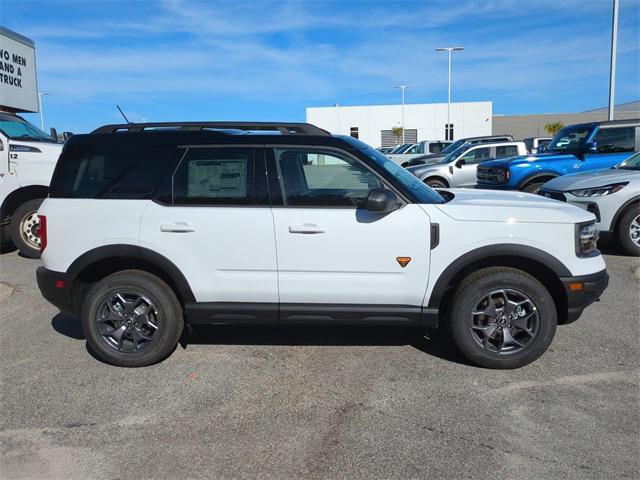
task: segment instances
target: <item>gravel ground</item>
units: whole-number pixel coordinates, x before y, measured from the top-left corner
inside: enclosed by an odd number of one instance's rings
[[[200,327],[166,362],[143,369],[121,369],[100,363],[87,352],[78,320],[60,314],[38,294],[34,272],[39,262],[8,253],[0,256],[0,339],[2,386],[0,397],[0,474],[1,478],[144,479],[179,478],[347,478],[351,479],[472,478],[548,479],[553,478],[638,478],[640,474],[640,342],[638,261],[629,257],[605,255],[612,281],[601,302],[589,308],[577,323],[560,328],[549,351],[536,363],[515,371],[490,371],[466,365],[439,335],[422,339],[412,331],[375,328],[272,328]]]

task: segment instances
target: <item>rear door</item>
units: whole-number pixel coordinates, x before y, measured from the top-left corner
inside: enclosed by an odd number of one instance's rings
[[[407,204],[388,214],[370,213],[364,207],[370,189],[385,186],[384,181],[359,160],[343,151],[322,147],[295,147],[281,146],[268,152],[272,196],[278,264],[281,322],[339,320],[341,311],[348,309],[351,321],[372,311],[409,311],[408,317],[397,316],[390,320],[405,321],[412,315],[418,315],[427,287],[430,248],[430,224],[428,215],[418,204]]]
[[[275,244],[272,215],[268,200],[263,149],[259,147],[237,146],[188,147],[182,151],[180,161],[155,202],[151,202],[142,214],[140,244],[168,258],[182,271],[189,283],[198,302],[238,302],[242,304],[268,304],[276,317],[278,299]]]

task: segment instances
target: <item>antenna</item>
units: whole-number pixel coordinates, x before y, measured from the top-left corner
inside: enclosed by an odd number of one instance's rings
[[[131,122],[130,122],[123,112],[121,108],[117,105],[116,106],[116,107],[123,117],[128,124],[133,123]]]

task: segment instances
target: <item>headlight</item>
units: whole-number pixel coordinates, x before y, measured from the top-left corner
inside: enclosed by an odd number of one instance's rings
[[[594,256],[598,254],[597,243],[599,237],[599,233],[594,221],[586,222],[587,223],[576,224],[575,234],[576,236],[576,253],[578,257],[583,257]]]
[[[608,195],[614,193],[618,191],[628,184],[628,182],[624,182],[622,183],[618,183],[595,188],[574,190],[569,192],[572,194],[579,197],[596,197]]]
[[[498,169],[497,172],[496,176],[496,180],[503,183],[508,181],[509,179],[509,170],[507,169]]]

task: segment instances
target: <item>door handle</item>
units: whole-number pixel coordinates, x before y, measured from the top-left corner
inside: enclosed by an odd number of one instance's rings
[[[324,228],[315,224],[307,223],[299,225],[289,225],[289,233],[312,234],[319,234],[325,232]]]
[[[187,233],[196,231],[196,227],[193,225],[186,222],[175,222],[173,223],[165,223],[161,224],[160,229],[161,232],[178,233]]]

